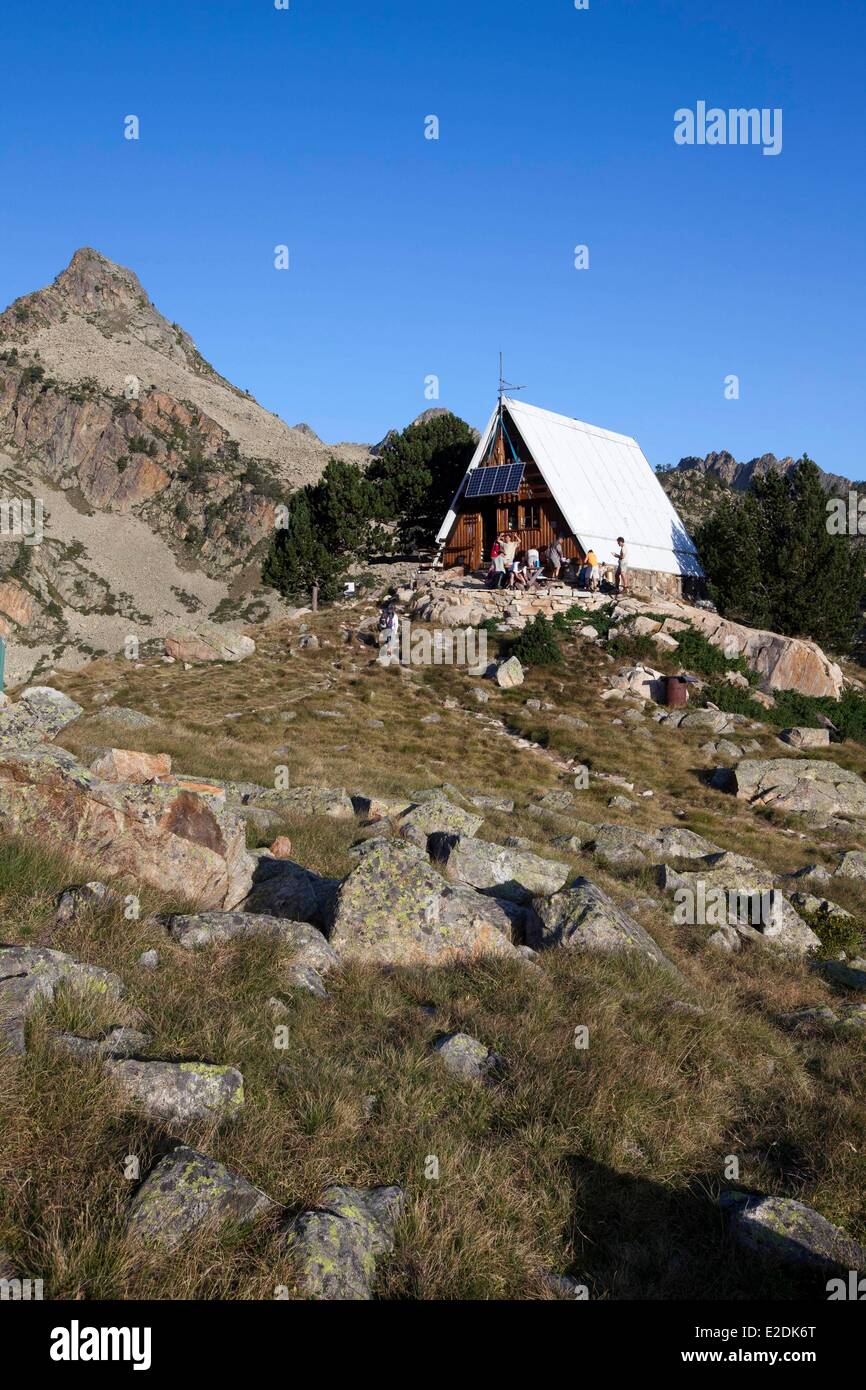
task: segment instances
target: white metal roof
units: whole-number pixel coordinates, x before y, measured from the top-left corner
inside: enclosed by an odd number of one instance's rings
[[[624,536],[629,567],[692,576],[703,575],[694,544],[635,439],[509,398],[503,401],[569,526],[585,551],[593,547],[602,564],[614,562],[617,536]],[[466,474],[481,464],[497,422],[498,408],[492,413]],[[454,523],[456,497],[437,539],[445,541]]]

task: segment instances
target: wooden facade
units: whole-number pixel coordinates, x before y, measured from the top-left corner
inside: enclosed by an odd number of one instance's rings
[[[544,549],[558,537],[565,559],[583,560],[583,551],[573,535],[507,410],[504,420],[506,430],[519,460],[526,465],[518,493],[485,498],[460,496],[457,506],[457,517],[444,548],[442,559],[445,567],[464,565],[468,571],[475,571],[489,563],[491,545],[502,531],[516,531],[520,537],[520,549],[537,548],[544,562]],[[512,461],[511,452],[500,432],[489,456],[479,467],[495,466]]]

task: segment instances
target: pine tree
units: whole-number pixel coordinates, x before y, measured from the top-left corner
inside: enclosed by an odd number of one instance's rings
[[[418,541],[428,543],[433,539],[467,467],[476,446],[476,436],[465,421],[449,412],[407,427],[400,434],[392,432],[382,445],[379,458],[373,461],[366,477],[379,488],[379,516],[398,522],[398,538],[403,545]]]
[[[808,637],[836,652],[850,651],[860,626],[866,590],[863,551],[843,535],[832,535],[827,523],[827,499],[816,465],[805,454],[789,477],[775,472],[755,480],[744,498],[726,498],[695,535],[708,580],[709,593],[722,613],[734,620],[795,636]]]
[[[309,597],[314,584],[318,582],[321,598],[327,601],[336,597],[341,579],[350,558],[333,551],[326,545],[315,523],[309,487],[296,492],[289,501],[287,525],[275,531],[262,571],[262,580],[288,598]]]

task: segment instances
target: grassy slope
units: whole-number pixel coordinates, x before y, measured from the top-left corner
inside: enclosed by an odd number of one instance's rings
[[[133,1184],[123,1176],[126,1156],[136,1155],[143,1175],[173,1138],[124,1112],[98,1064],[57,1057],[46,1044],[46,1026],[136,1021],[153,1033],[152,1055],[236,1063],[245,1073],[247,1103],[239,1123],[214,1133],[195,1126],[175,1134],[236,1168],[293,1211],[311,1203],[325,1180],[404,1182],[411,1198],[394,1257],[380,1273],[382,1297],[544,1297],[539,1271],[575,1272],[595,1297],[786,1297],[802,1291],[789,1276],[769,1276],[728,1250],[714,1204],[728,1154],[739,1156],[743,1184],[803,1198],[863,1241],[866,1236],[862,1036],[793,1036],[777,1024],[779,1012],[834,997],[819,977],[762,951],[721,958],[701,945],[709,929],[674,928],[664,906],[640,917],[682,969],[686,987],[633,962],[551,952],[537,973],[500,961],[432,971],[348,969],[332,980],[328,1002],[284,993],[279,952],[252,942],[198,955],[180,951],[144,919],[158,903],[152,894],[138,923],[106,908],[62,929],[52,927],[52,896],[65,884],[99,872],[38,847],[6,844],[0,864],[4,938],[48,944],[117,971],[128,984],[128,1003],[101,1019],[65,998],[31,1026],[31,1050],[23,1062],[0,1058],[0,1241],[53,1297],[269,1297],[293,1276],[276,1226],[200,1243],[167,1260],[128,1252],[121,1227]],[[408,679],[369,663],[370,652],[341,644],[337,615],[320,616],[315,630],[333,645],[287,657],[290,627],[260,633],[258,652],[238,667],[208,668],[110,662],[56,682],[91,708],[101,690],[160,719],[134,746],[172,752],[184,772],[272,782],[275,766],[288,765],[292,780],[397,795],[441,781],[516,797],[514,816],[490,815],[481,833],[495,839],[514,832],[536,840],[568,830],[568,816],[536,819],[525,806],[558,778],[551,761],[482,729],[468,676],[447,669]],[[698,742],[648,723],[646,740],[612,722],[618,711],[598,701],[600,655],[580,646],[556,670],[532,672],[520,691],[496,694],[485,707],[567,754],[656,790],[627,821],[645,826],[670,823],[676,809],[688,810],[683,824],[782,871],[836,856],[819,835],[794,835],[781,817],[757,815],[699,781]],[[495,1090],[472,1089],[447,1076],[428,1052],[433,1036],[457,1028],[473,1033],[505,1056],[511,1071]],[[309,820],[288,824],[299,860],[325,873],[344,873],[359,824]],[[619,898],[652,888],[647,871],[609,873],[585,854],[570,861]],[[597,785],[576,796],[576,814],[590,821],[624,819],[605,805],[612,790]],[[555,710],[532,714],[522,703],[534,695],[593,721],[587,732],[556,724]],[[275,994],[288,1000],[288,1047],[277,1048],[266,1000]],[[84,727],[60,740],[79,751],[108,740]],[[832,756],[863,771],[864,750],[847,744]],[[152,945],[162,952],[159,972],[142,971],[137,956]],[[701,1017],[669,1008],[676,993],[703,1006]],[[574,1048],[574,1029],[584,1023],[591,1031],[588,1051]],[[430,1155],[439,1159],[439,1182],[424,1178]],[[854,883],[837,900],[857,907]],[[320,718],[321,709],[341,710],[343,720]],[[327,676],[334,688],[309,694]],[[441,723],[418,722],[434,710]]]

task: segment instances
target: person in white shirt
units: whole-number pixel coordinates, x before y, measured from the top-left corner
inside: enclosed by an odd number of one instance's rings
[[[627,591],[628,583],[628,570],[626,544],[624,538],[620,536],[616,539],[619,547],[616,557],[615,591],[617,594],[621,591]]]

